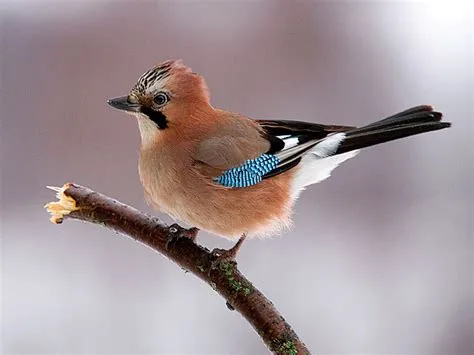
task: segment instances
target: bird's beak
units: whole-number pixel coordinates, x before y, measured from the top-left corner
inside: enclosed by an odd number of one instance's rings
[[[138,104],[132,103],[129,101],[127,96],[123,96],[121,97],[114,98],[108,100],[107,103],[111,106],[115,108],[123,111],[132,112],[139,112],[140,110],[140,105]]]

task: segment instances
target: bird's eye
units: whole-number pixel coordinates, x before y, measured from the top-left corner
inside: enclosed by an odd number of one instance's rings
[[[154,98],[154,102],[159,106],[162,106],[168,102],[168,96],[164,93],[159,92]]]

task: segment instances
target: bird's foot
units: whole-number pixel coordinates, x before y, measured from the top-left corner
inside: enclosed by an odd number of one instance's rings
[[[187,238],[193,241],[194,242],[199,231],[199,229],[194,227],[187,229],[183,228],[177,224],[172,224],[174,225],[169,226],[167,230],[166,240],[165,244],[165,248],[168,249],[170,244],[182,238]]]
[[[216,269],[225,262],[235,262],[236,255],[237,255],[247,235],[243,234],[234,246],[228,250],[216,248],[211,251],[212,256],[213,255],[214,259],[211,264],[210,270]]]

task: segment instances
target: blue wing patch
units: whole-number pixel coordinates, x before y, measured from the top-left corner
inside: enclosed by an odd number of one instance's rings
[[[281,159],[274,155],[268,154],[264,154],[256,158],[248,160],[240,166],[225,171],[222,175],[215,179],[216,182],[224,186],[234,188],[239,188],[248,187],[257,184],[262,181],[263,176],[277,167]]]

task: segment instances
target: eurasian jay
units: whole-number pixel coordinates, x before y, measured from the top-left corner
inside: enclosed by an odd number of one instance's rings
[[[240,238],[238,244],[228,252],[234,256],[245,236],[268,235],[279,231],[289,225],[292,207],[302,190],[329,177],[333,169],[341,163],[358,154],[359,149],[408,136],[449,127],[451,123],[441,122],[442,114],[428,105],[418,106],[362,127],[331,125],[294,121],[254,120],[240,114],[214,108],[210,102],[208,88],[203,78],[179,61],[166,61],[143,73],[127,96],[112,99],[107,102],[112,106],[133,115],[137,118],[141,139],[139,173],[147,201],[156,208],[195,227],[229,238]]]

